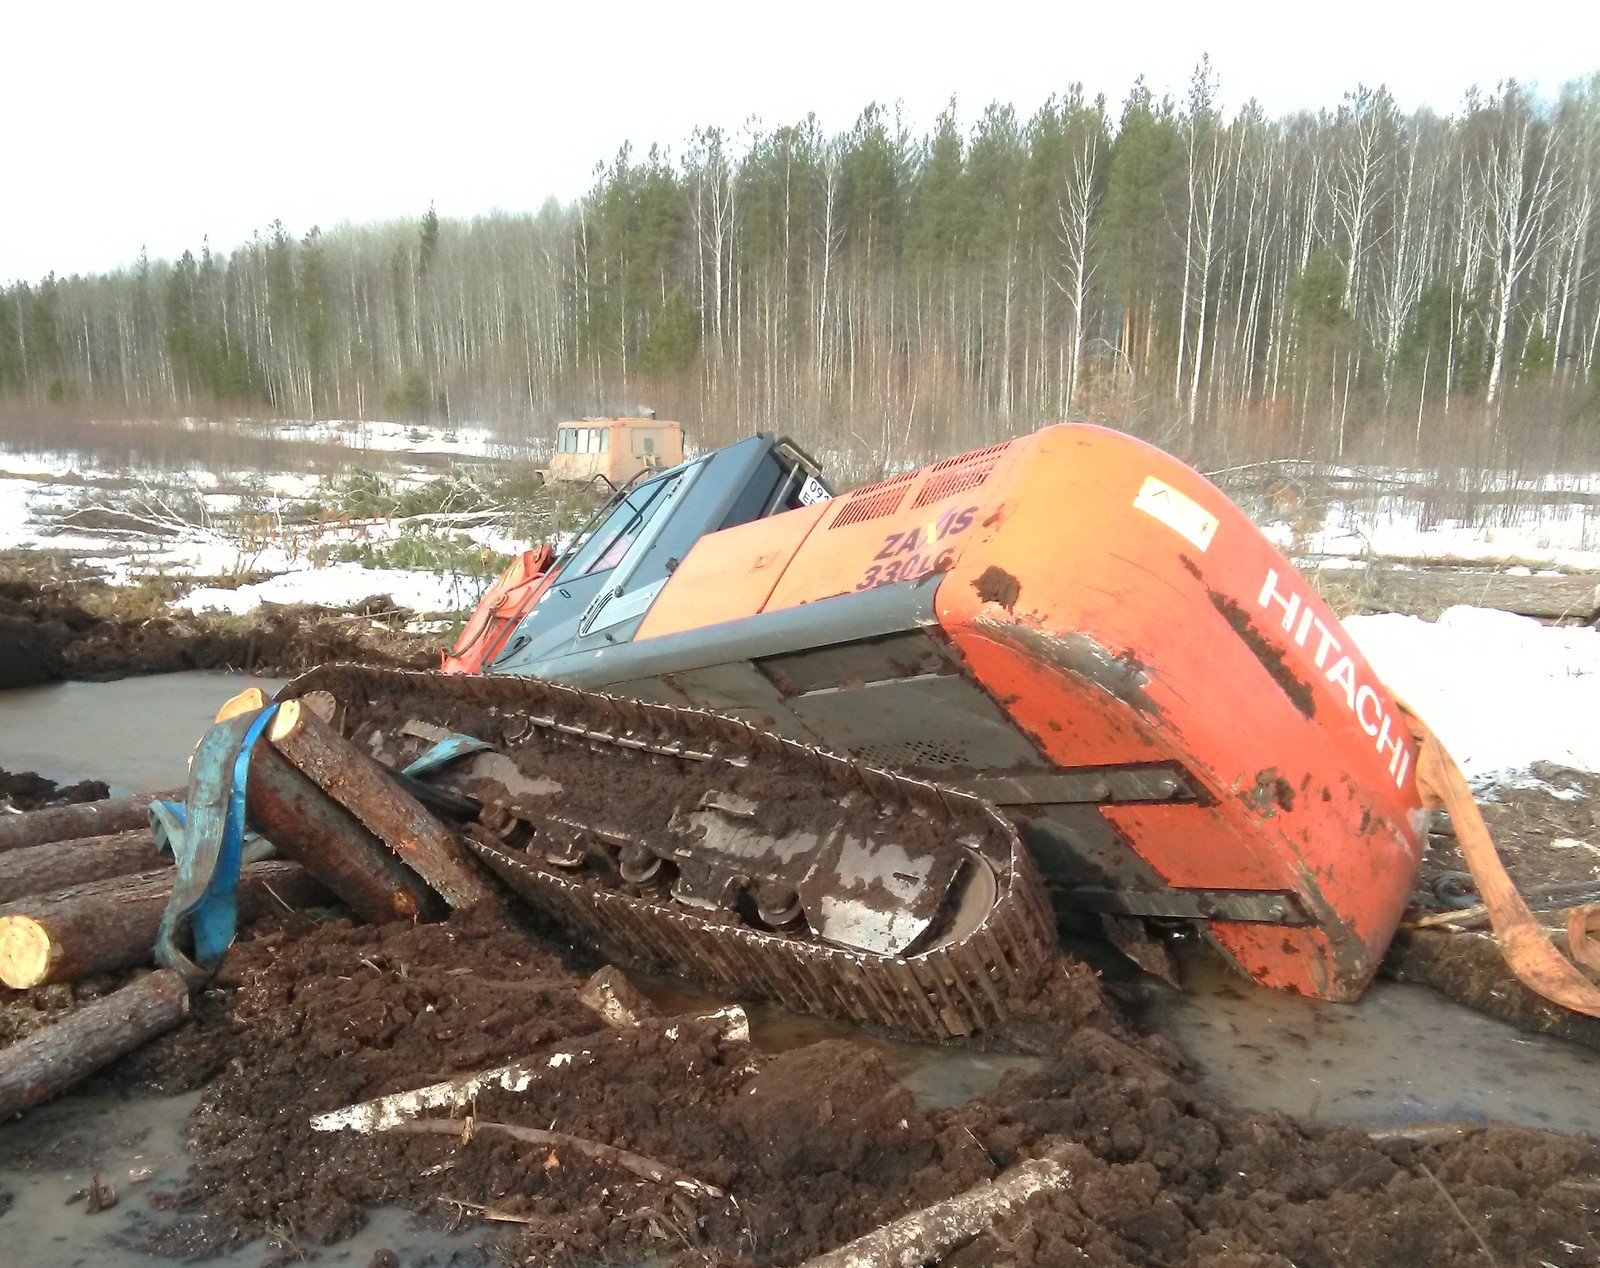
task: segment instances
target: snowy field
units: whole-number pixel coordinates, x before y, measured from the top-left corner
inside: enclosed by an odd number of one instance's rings
[[[235,586],[196,586],[174,604],[186,610],[244,613],[264,602],[346,606],[376,594],[389,594],[397,604],[422,613],[447,614],[471,608],[485,585],[482,577],[429,569],[374,568],[347,562],[317,563],[339,546],[382,547],[397,540],[409,525],[397,519],[364,518],[295,525],[287,514],[294,503],[315,497],[330,479],[301,471],[213,470],[199,462],[183,462],[161,471],[112,471],[64,454],[36,450],[0,452],[0,547],[70,552],[100,567],[114,585],[150,578],[234,578],[267,574],[269,580]],[[342,452],[346,473],[378,469],[399,489],[421,486],[458,460],[489,462],[520,456],[483,426],[421,427],[400,423],[327,421],[274,426],[269,437],[285,446],[314,445]],[[429,525],[468,537],[488,552],[509,553],[522,548],[492,519],[464,515],[459,522]],[[136,510],[128,511],[130,495],[138,498]]]
[[[65,551],[101,567],[110,581],[223,579],[224,585],[194,583],[173,605],[187,610],[244,613],[264,602],[346,606],[380,593],[421,614],[448,614],[470,609],[490,578],[444,568],[377,568],[329,557],[339,547],[381,548],[420,528],[415,522],[377,517],[291,525],[284,512],[325,489],[326,477],[301,471],[219,470],[200,464],[146,473],[97,469],[60,452],[0,452],[0,547]],[[1477,608],[1451,608],[1436,623],[1398,615],[1357,616],[1344,623],[1387,684],[1423,715],[1479,785],[1518,779],[1538,760],[1600,771],[1600,632],[1587,627],[1546,627],[1533,620]],[[1334,472],[1318,498],[1300,497],[1227,486],[1281,548],[1308,570],[1354,567],[1370,560],[1492,563],[1522,573],[1553,569],[1600,571],[1600,476],[1553,476],[1513,482],[1475,473],[1470,497],[1460,489],[1434,490],[1429,472]],[[481,426],[418,428],[403,423],[288,423],[269,429],[273,440],[341,454],[346,472],[380,468],[397,487],[422,486],[458,462],[484,464],[519,456]],[[466,513],[415,517],[503,556],[530,545],[511,536],[502,518]],[[150,490],[130,516],[126,497],[144,482]],[[185,505],[164,505],[176,487]]]

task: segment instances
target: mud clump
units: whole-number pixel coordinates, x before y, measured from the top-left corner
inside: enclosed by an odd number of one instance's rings
[[[105,782],[97,780],[84,780],[68,785],[61,785],[33,771],[14,773],[0,769],[0,810],[24,812],[42,808],[102,800],[109,796],[109,787]]]
[[[70,633],[54,622],[36,622],[5,608],[9,605],[0,602],[0,690],[36,685],[62,676],[65,662],[60,648]]]
[[[1593,1141],[1509,1127],[1475,1128],[1436,1143],[1398,1133],[1382,1140],[1356,1128],[1311,1126],[1282,1116],[1238,1112],[1203,1102],[1176,1078],[1112,1039],[1084,1031],[1054,1068],[1035,1075],[1010,1074],[990,1097],[952,1113],[1001,1163],[1045,1150],[1053,1139],[1078,1146],[1071,1186],[982,1237],[949,1264],[1185,1264],[1259,1268],[1484,1264],[1593,1264],[1600,1221],[1584,1194],[1600,1170],[1600,1150]]]
[[[972,583],[980,602],[995,603],[1011,611],[1020,597],[1020,584],[1014,575],[992,564]]]
[[[746,1084],[734,1107],[734,1115],[758,1169],[773,1180],[838,1172],[887,1178],[929,1160],[933,1151],[925,1131],[911,1132],[911,1120],[922,1122],[909,1093],[890,1078],[877,1055],[844,1041],[828,1041],[778,1055]]]

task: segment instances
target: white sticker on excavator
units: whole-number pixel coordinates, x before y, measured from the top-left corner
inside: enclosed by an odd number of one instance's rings
[[[1208,549],[1220,523],[1218,517],[1207,511],[1191,498],[1154,476],[1147,476],[1133,503],[1134,507],[1150,515],[1168,526],[1203,551]]]

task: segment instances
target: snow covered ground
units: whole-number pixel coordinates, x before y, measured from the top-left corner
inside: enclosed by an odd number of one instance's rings
[[[1276,545],[1289,553],[1317,561],[1321,567],[1352,566],[1367,559],[1509,563],[1535,568],[1600,570],[1600,509],[1583,502],[1557,503],[1520,508],[1478,524],[1450,518],[1425,523],[1416,504],[1386,497],[1373,509],[1342,502],[1333,505],[1305,531],[1283,522],[1266,526]]]
[[[1589,771],[1600,771],[1600,631],[1586,627],[1549,627],[1529,618],[1479,608],[1457,607],[1447,610],[1436,623],[1397,614],[1353,616],[1342,622],[1386,685],[1423,716],[1472,781],[1478,785],[1517,780],[1534,762],[1545,761]]]
[[[324,480],[300,471],[216,471],[195,460],[158,471],[114,472],[67,454],[34,448],[0,453],[0,547],[71,552],[98,565],[114,585],[146,578],[223,577],[268,574],[269,580],[236,588],[202,587],[175,601],[176,608],[242,613],[264,602],[345,606],[382,593],[419,612],[446,613],[471,608],[484,586],[484,578],[443,571],[367,567],[354,563],[317,564],[315,547],[333,548],[355,543],[378,548],[396,539],[406,527],[399,521],[375,519],[354,524],[284,525],[281,512],[317,493]],[[351,470],[367,470],[361,458],[370,453],[397,487],[417,486],[440,475],[439,457],[478,460],[525,456],[524,451],[500,441],[486,425],[464,424],[451,428],[384,422],[317,421],[245,427],[246,434],[286,445],[309,442],[348,451]],[[94,511],[124,507],[128,493],[147,493],[152,501],[179,496],[190,505],[166,515],[157,506],[143,532],[128,524],[109,529]],[[494,524],[468,524],[449,528],[490,551],[507,555],[524,546]],[[257,510],[252,531],[242,536],[236,518],[244,501],[246,487]],[[201,419],[169,424],[177,433],[211,426]],[[72,524],[87,509],[90,527]]]
[[[195,612],[218,611],[244,615],[264,602],[344,607],[378,594],[388,594],[398,606],[424,613],[447,613],[470,609],[482,592],[482,583],[462,577],[411,569],[375,569],[352,563],[336,563],[321,568],[288,570],[263,582],[243,585],[233,589],[207,587],[195,589],[174,605]]]

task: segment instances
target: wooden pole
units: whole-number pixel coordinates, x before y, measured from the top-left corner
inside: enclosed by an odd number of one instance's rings
[[[971,1240],[1002,1217],[1011,1214],[1036,1194],[1061,1190],[1071,1184],[1071,1172],[1053,1159],[1041,1158],[1020,1163],[1002,1175],[955,1196],[895,1220],[846,1245],[806,1261],[802,1268],[916,1268],[941,1261],[949,1251]]]
[[[445,907],[427,884],[351,814],[296,768],[274,747],[262,739],[252,749],[247,786],[247,807],[250,823],[274,844],[279,853],[300,863],[367,923],[443,918]]]
[[[148,806],[152,800],[183,800],[187,790],[177,789],[49,808],[0,818],[0,852],[55,842],[116,833],[148,826]]]
[[[190,1000],[187,986],[176,971],[162,970],[144,975],[118,990],[84,1006],[55,1023],[0,1051],[0,1118],[57,1095],[101,1067],[176,1026],[188,1013]]]
[[[155,870],[171,864],[157,847],[148,829],[20,848],[0,854],[0,905],[28,895],[54,892],[87,882]]]
[[[444,1120],[411,1121],[396,1125],[392,1130],[405,1133],[452,1136],[465,1145],[475,1135],[485,1132],[502,1134],[513,1139],[551,1149],[567,1149],[581,1154],[599,1163],[616,1166],[644,1179],[695,1194],[718,1198],[726,1196],[724,1191],[661,1161],[604,1143],[564,1133],[474,1119],[464,1122]]]
[[[169,899],[175,873],[170,868],[90,883],[57,893],[31,896],[0,906],[0,982],[19,990],[149,963],[161,918]],[[263,862],[244,868],[237,893],[241,925],[280,904],[293,908],[329,900],[326,889],[294,862]]]
[[[299,700],[283,702],[268,729],[267,738],[288,760],[381,840],[454,908],[465,908],[496,899],[491,884],[458,839],[387,775],[378,763],[336,733]]]

